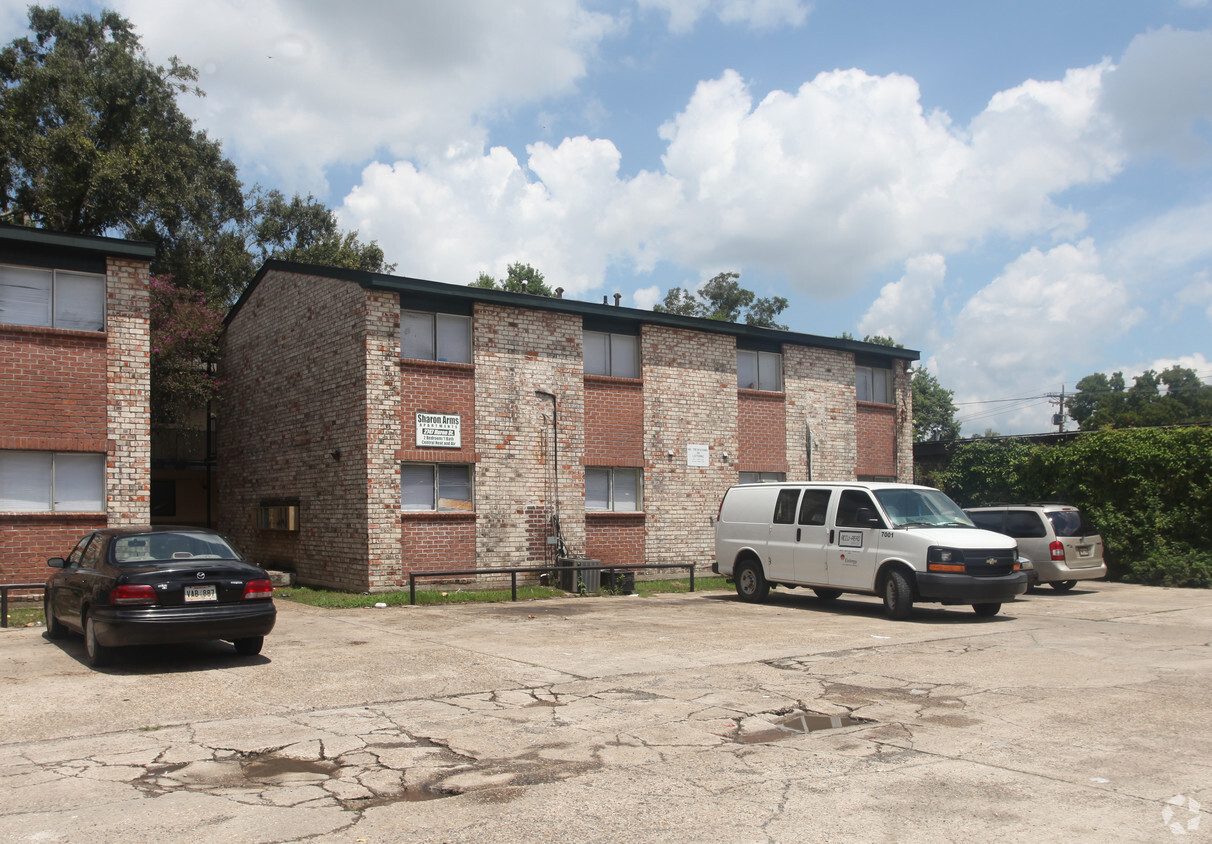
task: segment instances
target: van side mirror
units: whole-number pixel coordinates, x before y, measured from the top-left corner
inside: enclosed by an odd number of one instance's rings
[[[52,557],[47,560],[48,566],[56,568],[63,568],[67,565],[64,559],[60,557]]]
[[[857,509],[856,520],[860,526],[866,526],[879,527],[880,521],[871,508],[862,507]]]

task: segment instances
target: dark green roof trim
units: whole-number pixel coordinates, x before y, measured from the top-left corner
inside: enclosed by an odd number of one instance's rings
[[[16,245],[28,249],[62,250],[123,258],[153,260],[156,254],[156,247],[152,243],[115,238],[67,233],[29,227],[0,224],[0,247]]]
[[[612,305],[502,291],[349,269],[272,260],[265,263],[228,314],[225,322],[230,323],[252,291],[267,273],[274,270],[354,282],[366,289],[389,291],[401,294],[403,302],[422,300],[444,300],[469,304],[477,302],[589,317],[597,327],[614,320],[624,325],[639,323],[728,335],[760,345],[774,343],[814,347],[909,361],[920,360],[920,352],[841,338],[820,336]]]

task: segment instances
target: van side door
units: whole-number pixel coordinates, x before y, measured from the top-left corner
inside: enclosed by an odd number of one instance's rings
[[[827,555],[829,547],[827,518],[832,490],[828,489],[806,488],[802,497],[798,516],[799,536],[795,557],[795,578],[798,583],[823,585],[828,583],[827,570],[828,566]]]
[[[832,526],[833,536],[827,557],[829,585],[844,588],[873,589],[877,559],[879,531],[888,529],[867,490],[845,489],[840,492]]]
[[[785,488],[779,490],[775,503],[767,546],[767,558],[765,562],[765,575],[767,580],[773,582],[793,582],[795,578],[795,559],[800,533],[796,520],[801,488]]]

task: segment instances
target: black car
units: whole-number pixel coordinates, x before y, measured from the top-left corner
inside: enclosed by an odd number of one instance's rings
[[[265,636],[273,629],[276,619],[272,584],[266,571],[246,561],[224,537],[213,531],[188,527],[142,526],[95,530],[80,540],[67,558],[51,558],[47,563],[58,570],[47,581],[44,600],[47,634],[52,640],[64,637],[70,629],[83,634],[90,665],[103,666],[114,657],[114,648],[127,645],[166,644],[215,639],[230,640],[239,655],[259,654]]]

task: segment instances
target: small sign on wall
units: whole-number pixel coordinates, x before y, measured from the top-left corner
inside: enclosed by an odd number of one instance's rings
[[[697,445],[687,444],[687,465],[691,467],[710,467],[710,447],[706,445]]]
[[[416,442],[418,448],[461,448],[461,416],[456,414],[440,414],[416,412]]]

